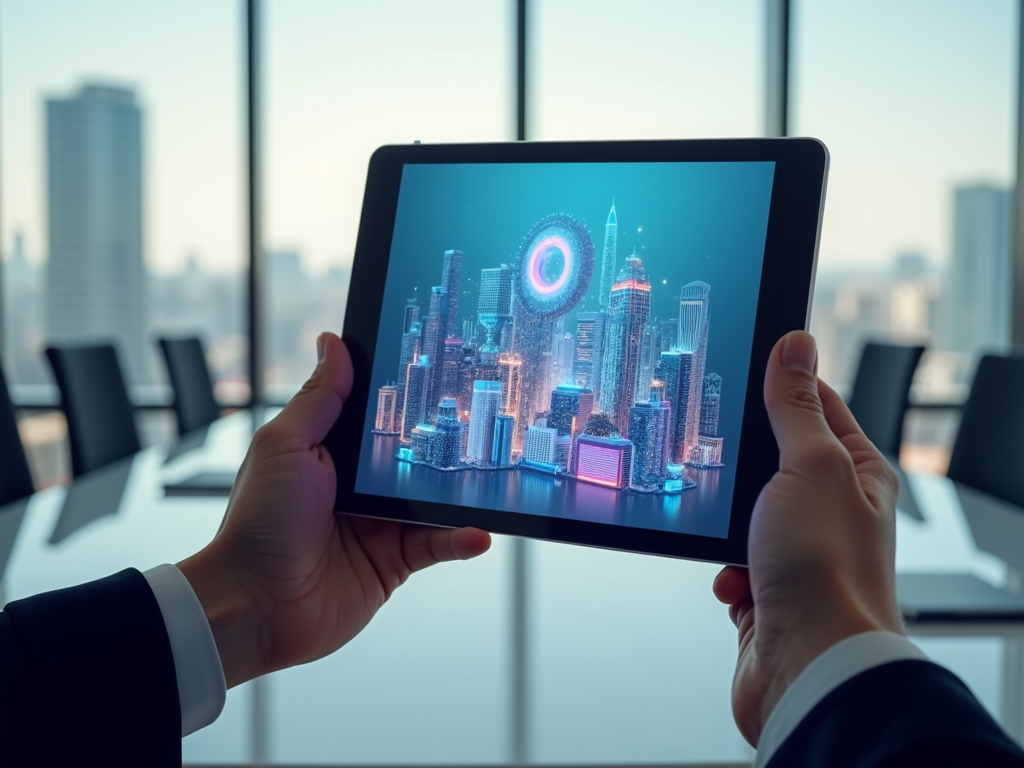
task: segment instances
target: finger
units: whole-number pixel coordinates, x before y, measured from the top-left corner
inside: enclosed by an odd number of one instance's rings
[[[749,577],[749,571],[745,568],[730,565],[725,567],[716,577],[713,586],[713,591],[716,597],[720,602],[732,605],[738,603],[752,594]]]
[[[765,374],[764,398],[771,425],[780,450],[780,468],[787,469],[798,463],[798,458],[822,443],[835,441],[824,415],[816,377],[817,354],[815,340],[810,334],[802,331],[794,331],[783,337],[772,351]]]
[[[323,333],[317,339],[318,363],[310,378],[273,421],[289,434],[299,438],[308,446],[318,445],[322,441],[339,416],[344,401],[351,391],[353,376],[352,362],[346,347],[339,337],[332,333]]]
[[[746,616],[751,614],[754,606],[753,598],[749,597],[729,606],[729,615],[730,619],[739,630],[743,621]]]
[[[850,455],[860,478],[861,486],[877,508],[894,508],[899,492],[899,478],[889,461],[874,445],[860,428],[850,410],[837,393],[826,383],[819,380],[819,388],[826,420],[830,428]]]
[[[491,542],[490,535],[485,531],[475,528],[447,529],[413,525],[407,525],[403,533],[403,555],[410,572],[415,572],[440,562],[455,560],[466,560],[479,556],[489,549]]]

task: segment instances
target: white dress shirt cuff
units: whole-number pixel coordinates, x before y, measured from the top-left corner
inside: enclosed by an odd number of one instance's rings
[[[814,707],[832,691],[847,681],[867,670],[891,662],[910,659],[927,660],[927,656],[904,636],[890,632],[872,631],[850,637],[834,645],[809,664],[785,692],[768,719],[762,732],[754,768],[763,768],[782,744]]]
[[[226,683],[220,658],[212,632],[204,611],[188,580],[174,565],[164,564],[144,573],[161,610],[171,647],[177,680],[181,715],[181,735],[184,737],[214,722],[223,709],[226,698]]]

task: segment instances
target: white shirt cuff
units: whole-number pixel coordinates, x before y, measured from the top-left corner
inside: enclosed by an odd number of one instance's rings
[[[181,736],[185,737],[214,722],[222,711],[226,700],[226,683],[217,647],[206,615],[188,580],[174,565],[165,564],[146,571],[143,575],[147,580],[159,605],[170,643],[177,679],[181,716]]]
[[[755,768],[763,768],[796,727],[822,699],[845,682],[869,669],[899,660],[927,660],[927,656],[904,636],[891,632],[871,631],[850,637],[834,645],[809,664],[785,692],[765,724],[759,744]]]

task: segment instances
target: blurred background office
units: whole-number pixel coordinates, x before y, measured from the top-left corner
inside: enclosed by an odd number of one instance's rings
[[[1024,235],[1014,189],[1022,156],[1021,9],[1014,0],[725,0],[175,0],[2,0],[0,21],[0,353],[37,489],[66,482],[73,475],[65,420],[43,350],[49,345],[114,342],[144,445],[169,445],[175,436],[171,388],[154,338],[190,334],[201,337],[217,401],[225,409],[281,404],[301,385],[314,363],[314,339],[321,330],[341,330],[368,156],[384,143],[810,135],[825,141],[832,158],[811,325],[819,340],[821,376],[849,395],[866,341],[926,346],[912,382],[899,456],[906,470],[944,475],[978,358],[1024,345]],[[608,630],[583,609],[657,585],[646,603],[620,605],[620,625],[643,625],[633,612],[676,612],[653,655],[671,658],[674,639],[700,630],[685,618],[687,590],[707,589],[709,570],[667,589],[676,572],[661,561],[534,546],[526,577],[521,552],[500,544],[493,573],[518,564],[510,598],[487,641],[515,667],[519,644],[533,643],[532,689],[512,692],[492,713],[513,735],[480,736],[479,750],[423,752],[445,761],[674,760],[687,753],[673,707],[686,691],[659,692],[642,660],[644,635],[618,634],[617,660],[579,653],[564,638]],[[999,700],[1001,645],[986,638],[941,646],[949,659],[976,658],[973,683],[988,703]],[[595,729],[603,688],[653,703],[628,736],[616,728]],[[254,742],[252,756],[320,759],[320,752],[284,747],[293,731],[282,727],[275,741]],[[348,758],[373,762],[405,759],[417,751],[363,746]],[[242,754],[197,735],[196,760]],[[703,702],[721,717],[728,690]],[[515,619],[526,611],[534,618],[528,639]],[[747,755],[732,731],[726,755]],[[720,755],[710,746],[693,754],[705,760]],[[685,710],[699,721],[704,705]],[[619,572],[598,565],[624,562]]]

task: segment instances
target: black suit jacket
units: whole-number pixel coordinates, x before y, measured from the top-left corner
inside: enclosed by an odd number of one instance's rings
[[[145,578],[136,570],[127,570],[94,582],[10,603],[0,614],[0,766],[42,765],[49,766],[179,766],[181,762],[181,723],[176,674],[171,650],[160,608]]]
[[[1024,766],[1024,751],[1001,730],[961,680],[945,669],[928,661],[906,660],[882,665],[863,672],[832,691],[802,720],[768,763],[768,768],[816,766],[832,768],[892,768],[908,766],[926,766],[938,768]]]

